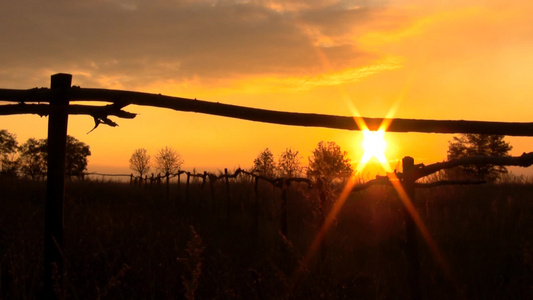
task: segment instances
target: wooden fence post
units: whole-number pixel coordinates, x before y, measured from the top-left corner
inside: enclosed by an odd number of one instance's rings
[[[281,216],[281,232],[284,237],[287,238],[288,234],[287,213],[287,181],[284,179],[282,183],[282,189]]]
[[[258,191],[259,177],[254,177],[255,181],[254,182],[254,197],[255,201],[254,210],[253,232],[254,246],[257,246],[258,239],[259,223],[259,196]]]
[[[230,218],[230,203],[231,201],[229,187],[229,180],[227,168],[225,168],[224,171],[226,187],[226,193],[227,211],[227,220],[229,224]]]
[[[52,97],[50,100],[50,109],[48,127],[48,146],[47,177],[45,211],[44,254],[44,299],[57,299],[61,297],[63,285],[63,220],[64,198],[65,174],[65,157],[67,133],[68,121],[68,113],[67,109],[69,104],[68,91],[71,86],[72,79],[72,75],[68,74],[56,74],[51,76],[51,83]]]
[[[170,197],[170,186],[169,182],[170,178],[170,172],[168,171],[167,170],[165,174],[166,180],[166,200],[169,201]]]
[[[213,211],[216,217],[217,225],[219,222],[219,214],[217,205],[215,197],[215,192],[214,187],[215,181],[213,177],[214,176],[208,176],[209,180],[210,194],[210,199],[211,197]],[[206,174],[204,171],[204,175]]]
[[[411,299],[416,300],[420,299],[419,263],[418,249],[416,231],[416,226],[413,219],[405,205],[403,207],[403,211],[405,223],[406,237],[406,256],[408,267],[407,273],[409,288],[410,286]],[[413,174],[415,170],[414,159],[408,156],[402,159],[403,169],[403,174],[402,185],[406,193],[414,208],[415,198],[415,178]]]
[[[190,187],[190,174],[191,176],[190,172],[185,173],[187,174],[186,189],[186,200],[188,204],[190,201],[190,197],[189,193]]]
[[[326,218],[326,212],[325,212],[328,195],[328,193],[325,180],[318,176],[317,181],[317,185],[319,193],[319,216],[320,220],[319,222],[320,226],[324,225]],[[326,233],[324,231],[324,235],[320,244],[320,255],[321,263],[325,262],[327,254]]]
[[[181,170],[178,170],[177,174],[178,178],[177,195],[177,199],[179,203],[181,199]]]

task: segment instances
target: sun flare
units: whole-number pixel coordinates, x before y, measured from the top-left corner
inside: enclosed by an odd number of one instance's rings
[[[358,165],[357,170],[359,172],[363,170],[367,164],[372,158],[376,158],[386,171],[389,171],[390,168],[387,160],[385,154],[387,144],[384,138],[385,131],[381,129],[377,131],[364,130],[362,131],[364,139],[362,143],[363,155]]]
[[[371,131],[367,130],[363,132],[364,139],[362,145],[364,152],[362,160],[363,164],[373,157],[377,159],[381,162],[385,162],[386,160],[384,153],[386,148],[386,143],[384,139],[384,131],[381,130],[377,131]]]
[[[362,141],[363,154],[356,168],[356,172],[360,173],[364,170],[368,163],[373,158],[375,158],[386,172],[393,172],[385,155],[385,151],[387,147],[387,143],[385,139],[385,133],[390,125],[393,121],[395,113],[398,108],[402,98],[398,98],[394,105],[389,110],[386,116],[382,121],[377,130],[369,130],[369,126],[367,126],[365,119],[361,117],[357,109],[351,101],[347,101],[347,105],[352,113],[354,121],[357,125],[363,134],[363,143]]]

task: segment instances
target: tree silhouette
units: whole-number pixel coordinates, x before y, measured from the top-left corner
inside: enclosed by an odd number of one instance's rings
[[[346,151],[341,151],[340,147],[334,142],[327,142],[320,141],[309,158],[309,164],[307,172],[308,177],[316,182],[319,192],[319,202],[317,206],[318,211],[323,221],[325,217],[324,213],[327,211],[327,206],[333,203],[332,200],[335,199],[336,190],[334,188],[335,181],[344,180],[350,176],[353,172],[349,157],[348,159]]]
[[[20,147],[20,153],[19,162],[21,171],[34,179],[38,176],[44,175],[47,170],[47,139],[39,139],[31,138]],[[74,176],[81,176],[87,168],[88,162],[87,157],[91,155],[90,148],[88,145],[71,136],[67,135],[66,146],[65,174],[69,177]]]
[[[28,176],[34,179],[38,177],[43,176],[47,169],[47,145],[46,140],[42,139],[29,138],[25,143],[21,145],[20,150],[20,155],[19,159],[21,171]]]
[[[130,165],[130,169],[138,173],[141,178],[147,173],[149,172],[150,168],[150,155],[147,154],[147,150],[143,148],[140,148],[135,150],[129,160]]]
[[[170,174],[175,173],[180,170],[181,166],[184,162],[181,156],[177,151],[170,147],[166,146],[165,148],[162,148],[156,156],[156,166],[159,171],[165,174]]]
[[[336,179],[343,179],[349,177],[353,172],[350,160],[346,151],[341,151],[340,147],[334,142],[327,142],[321,141],[313,151],[311,156],[309,158],[309,165],[307,173],[308,176],[318,182],[320,181],[324,183],[331,183]]]
[[[16,155],[18,151],[18,143],[14,134],[10,133],[6,130],[0,130],[0,173],[5,174],[15,175],[18,168],[18,160],[16,159]]]
[[[65,169],[67,177],[76,176],[81,176],[86,171],[88,162],[87,157],[91,155],[90,149],[89,145],[86,144],[73,137],[68,135],[67,137],[66,150],[66,156]]]
[[[464,134],[463,134],[458,137],[453,137],[453,141],[449,141],[448,160],[449,160],[472,156],[509,156],[508,152],[513,148],[510,144],[504,141],[504,135]],[[501,175],[507,173],[507,169],[505,166],[483,165],[474,165],[470,166],[463,166],[447,171],[447,176],[453,178],[458,178],[466,176],[472,176],[476,178],[493,182],[499,179]]]
[[[275,176],[275,167],[276,169],[273,153],[267,148],[261,152],[254,161],[254,165],[252,169],[252,172],[265,177],[272,178]]]
[[[291,148],[287,148],[284,152],[280,154],[278,161],[278,167],[277,165],[279,175],[283,177],[297,177],[301,176],[302,171],[303,167],[301,165],[301,155],[299,155],[299,151],[295,151]]]

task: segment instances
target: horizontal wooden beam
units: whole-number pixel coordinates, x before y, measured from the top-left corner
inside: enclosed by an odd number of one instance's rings
[[[0,89],[0,101],[17,102],[21,103],[28,102],[49,102],[52,97],[52,91],[48,88],[34,88],[32,89],[24,89],[26,90],[18,89]]]
[[[471,165],[488,165],[511,166],[529,167],[529,166],[533,165],[533,152],[528,153],[524,153],[520,156],[513,157],[511,156],[474,156],[456,159],[444,162],[435,163],[427,166],[420,166],[414,173],[416,179],[421,178],[429,175],[444,169],[448,169],[460,166]]]
[[[66,108],[69,115],[89,115],[95,117],[99,117],[114,116],[122,118],[131,119],[135,118],[136,114],[125,111],[117,108],[112,105],[100,106],[76,105],[71,104]],[[0,105],[0,115],[29,114],[36,114],[42,116],[46,116],[50,114],[50,106],[46,104],[9,104],[5,105]]]
[[[533,136],[533,123],[498,122],[456,120],[439,120],[407,119],[397,118],[390,120],[383,118],[378,118],[343,116],[309,113],[286,112],[232,105],[193,99],[138,92],[115,90],[72,87],[69,91],[69,101],[101,101],[114,103],[116,107],[121,108],[131,104],[171,109],[178,111],[202,113],[259,122],[296,126],[318,127],[349,130],[364,130],[359,125],[363,120],[369,130],[378,130],[383,122],[391,122],[386,131],[393,132],[411,132],[452,134],[463,133],[486,134],[495,134],[511,136]],[[7,101],[23,103],[40,101],[45,102],[50,99],[49,89],[44,88],[25,90],[12,90],[0,89],[0,101]],[[359,119],[356,123],[355,118]]]
[[[363,130],[355,120],[353,116],[342,116],[308,113],[285,112],[253,108],[178,97],[163,96],[163,95],[124,91],[97,89],[80,89],[71,89],[71,100],[87,100],[110,101],[122,105],[132,104],[165,108],[181,111],[195,112],[261,122],[297,126],[305,126],[352,130]],[[513,136],[533,136],[533,123],[486,122],[480,121],[401,119],[392,119],[387,131],[392,132],[451,133],[464,133],[497,134]],[[378,130],[383,122],[388,120],[380,118],[357,117],[362,120],[370,130]]]

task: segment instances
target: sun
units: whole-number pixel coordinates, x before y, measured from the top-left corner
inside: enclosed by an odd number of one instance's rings
[[[385,155],[384,153],[387,145],[384,139],[384,130],[373,131],[365,130],[363,133],[364,139],[362,145],[364,152],[362,162],[366,162],[373,157],[377,159],[382,163],[386,161]]]
[[[362,132],[364,138],[361,146],[364,151],[362,156],[357,166],[356,172],[359,173],[363,171],[369,161],[373,158],[375,158],[386,172],[393,172],[385,155],[385,151],[387,147],[387,143],[385,140],[385,135],[386,131],[394,119],[394,115],[398,108],[401,99],[399,98],[387,113],[386,117],[382,119],[380,126],[376,130],[374,126],[372,131],[369,129],[364,118],[360,116],[359,112],[351,101],[346,102],[352,113],[354,121]]]
[[[363,155],[358,165],[357,171],[362,171],[370,160],[375,157],[387,172],[390,168],[387,160],[385,154],[387,144],[384,138],[385,131],[381,129],[376,131],[364,130],[362,131],[364,139],[362,143]]]

